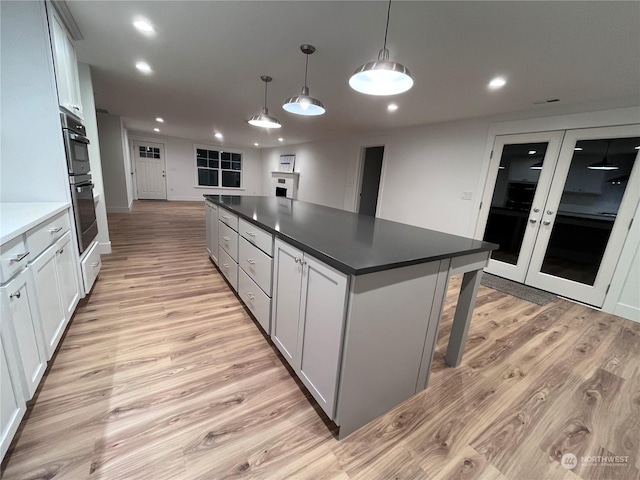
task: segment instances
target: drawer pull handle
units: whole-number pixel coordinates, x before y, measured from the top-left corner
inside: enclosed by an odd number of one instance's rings
[[[49,229],[49,231],[52,235],[53,234],[60,232],[62,229],[62,227],[59,227],[55,228]]]
[[[12,294],[10,294],[10,299],[13,299],[14,297],[19,299],[21,296],[21,295],[20,291],[18,291]]]
[[[228,222],[230,219],[230,217],[228,216],[222,215],[221,218],[226,219]]]
[[[95,262],[91,264],[92,268],[93,266],[94,268],[99,266],[100,264],[100,262]]]
[[[230,238],[225,236],[223,236],[223,240],[226,242],[229,242],[230,240]]]
[[[64,247],[56,251],[57,254],[61,254],[64,253]]]
[[[10,260],[10,263],[19,262],[23,260],[24,258],[28,256],[30,252],[27,251],[27,252],[21,254],[17,254],[16,257]],[[19,296],[18,297],[19,299]]]
[[[255,260],[251,259],[246,259],[246,260],[249,264],[254,265],[256,264]]]
[[[229,267],[229,265],[225,263],[222,264],[225,269],[228,269]]]
[[[247,230],[246,234],[252,237],[254,237],[257,235],[253,232],[248,232]]]
[[[246,294],[248,298],[252,301],[256,298],[255,297],[252,293],[247,292],[249,293]]]

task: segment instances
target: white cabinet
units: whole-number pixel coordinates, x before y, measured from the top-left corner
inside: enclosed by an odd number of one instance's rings
[[[19,426],[20,422],[26,411],[26,403],[20,383],[15,353],[13,348],[15,343],[12,333],[7,329],[8,321],[3,312],[2,317],[0,317],[0,459],[3,458]]]
[[[51,358],[79,300],[79,286],[73,266],[71,252],[71,236],[68,231],[64,236],[37,258],[31,265],[35,283],[38,304],[41,317],[42,328],[47,351],[47,359]]]
[[[81,266],[84,291],[88,295],[93,286],[101,268],[101,258],[98,241],[94,241],[86,253],[81,261]]]
[[[10,281],[0,288],[3,322],[9,321],[8,329],[12,330],[16,341],[16,348],[20,365],[22,386],[27,400],[31,399],[46,369],[46,353],[43,343],[41,327],[31,276],[31,271],[28,266]]]
[[[61,21],[55,12],[51,9],[49,17],[50,22],[52,45],[56,82],[58,93],[59,105],[78,117],[82,118],[83,113],[80,95],[79,80],[76,52],[71,38]]]
[[[342,347],[342,335],[345,317],[348,286],[349,281],[347,276],[297,249],[277,239],[275,243],[273,295],[273,319],[272,338],[274,342],[319,404],[330,418],[334,418],[334,414]]]
[[[207,250],[211,259],[218,265],[218,230],[219,226],[218,213],[218,206],[207,201],[205,204],[206,208],[206,228]]]

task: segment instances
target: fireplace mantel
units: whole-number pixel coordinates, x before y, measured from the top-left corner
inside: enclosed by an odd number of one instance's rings
[[[275,195],[279,194],[292,199],[297,199],[299,176],[299,172],[271,171],[272,181],[271,195]]]

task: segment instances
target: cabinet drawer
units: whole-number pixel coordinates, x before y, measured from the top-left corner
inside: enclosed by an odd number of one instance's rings
[[[94,242],[92,247],[90,247],[89,251],[85,257],[81,262],[81,267],[83,279],[84,290],[87,295],[89,293],[98,275],[101,268],[101,258],[98,247],[98,243]]]
[[[239,234],[249,242],[256,246],[268,255],[273,257],[273,235],[243,219],[239,219]]]
[[[237,292],[238,266],[236,262],[224,251],[221,247],[219,250],[219,266],[220,270],[227,279],[231,285],[233,289]]]
[[[267,334],[270,334],[270,322],[271,300],[242,269],[239,269],[238,292],[241,299],[252,313]]]
[[[271,296],[272,262],[272,258],[266,254],[261,250],[248,242],[244,237],[240,237],[239,242],[239,265],[254,282],[269,296]]]
[[[228,226],[224,223],[222,221],[219,225],[219,244],[232,259],[237,262],[238,256],[238,236],[237,232],[233,230]]]
[[[219,208],[218,212],[218,216],[219,220],[227,225],[237,232],[238,230],[238,218],[237,216],[222,208]]]
[[[31,260],[35,259],[41,253],[63,236],[66,232],[70,230],[70,223],[67,211],[59,214],[47,221],[28,231],[26,235],[27,239],[27,244],[30,250],[30,254]]]
[[[26,266],[29,260],[31,260],[36,257],[30,253],[24,240],[24,236],[20,235],[20,236],[2,245],[0,256],[0,283],[4,283]]]

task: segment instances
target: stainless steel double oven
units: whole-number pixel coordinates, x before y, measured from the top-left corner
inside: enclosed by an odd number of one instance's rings
[[[91,179],[88,150],[89,140],[86,136],[85,126],[76,118],[66,113],[61,113],[62,128],[66,153],[73,210],[78,238],[78,248],[81,255],[96,237],[98,232],[93,191],[94,185]]]

